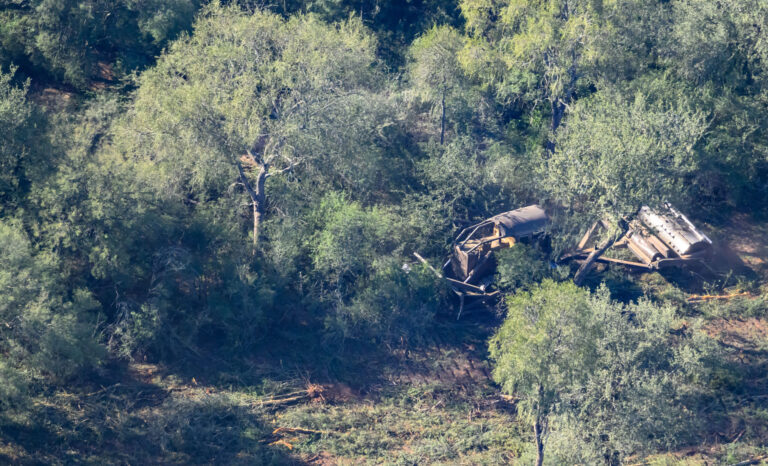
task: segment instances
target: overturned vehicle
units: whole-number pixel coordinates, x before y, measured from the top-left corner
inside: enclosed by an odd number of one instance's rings
[[[450,267],[455,278],[465,283],[476,283],[495,268],[494,252],[500,249],[512,247],[519,241],[529,239],[544,232],[549,220],[545,210],[536,204],[530,206],[499,214],[484,221],[468,227],[461,231],[452,244],[452,254],[444,268]]]
[[[712,251],[712,241],[704,234],[699,231],[687,217],[667,203],[657,210],[646,206],[641,207],[635,217],[624,224],[621,236],[614,242],[607,242],[602,246],[595,244],[600,229],[611,229],[611,224],[604,220],[595,223],[583,237],[574,251],[562,259],[589,259],[591,255],[594,261],[618,264],[645,270],[653,270],[681,266],[695,262],[699,265],[705,264]],[[611,257],[604,254],[610,249],[616,250],[625,248],[634,256],[632,260]]]
[[[557,262],[578,261],[582,265],[574,278],[577,284],[595,262],[611,263],[647,271],[693,263],[704,264],[712,249],[712,241],[697,229],[688,218],[668,204],[656,210],[644,205],[632,219],[622,221],[619,236],[598,244],[600,230],[617,231],[606,219],[596,222],[586,233],[576,248],[561,257]],[[462,299],[462,306],[465,297],[489,298],[496,295],[497,291],[488,291],[496,264],[494,254],[498,250],[512,247],[519,242],[528,242],[544,236],[550,219],[542,206],[532,205],[500,214],[463,229],[454,239],[450,256],[443,267],[443,274],[453,289]],[[607,251],[624,249],[629,252],[623,258],[615,257]]]
[[[519,242],[528,242],[543,235],[550,221],[544,209],[536,204],[497,215],[481,222],[470,226],[462,230],[453,241],[451,255],[443,266],[443,273],[454,291],[462,298],[462,304],[465,296],[486,298],[495,296],[497,292],[489,292],[488,288],[492,281],[491,273],[495,270],[496,263],[494,253],[498,250],[512,247]]]

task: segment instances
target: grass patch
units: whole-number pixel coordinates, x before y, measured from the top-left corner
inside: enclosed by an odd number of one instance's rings
[[[514,421],[514,409],[493,390],[488,387],[446,387],[435,384],[386,388],[374,399],[336,405],[312,404],[291,407],[274,419],[275,425],[306,428],[327,432],[327,434],[298,438],[294,449],[309,456],[325,453],[339,459],[372,464],[441,464],[498,464],[510,462],[527,447],[529,434]]]

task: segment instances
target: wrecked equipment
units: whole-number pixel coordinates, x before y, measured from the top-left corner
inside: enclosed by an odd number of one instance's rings
[[[612,244],[607,243],[601,247],[593,244],[599,230],[611,230],[612,224],[605,220],[597,221],[583,237],[575,250],[562,259],[584,259],[601,262],[618,264],[646,270],[653,270],[684,265],[693,262],[704,263],[711,253],[712,241],[697,229],[687,217],[672,207],[669,203],[665,203],[660,209],[653,209],[647,206],[641,207],[634,218],[624,222],[623,234]],[[609,248],[616,249],[626,248],[635,256],[636,260],[626,260],[603,255]]]
[[[479,286],[484,292],[486,286],[480,282],[495,266],[494,251],[511,247],[519,241],[527,239],[544,232],[549,220],[545,210],[536,204],[497,215],[481,222],[470,226],[462,230],[452,243],[452,254],[442,269],[458,281],[464,284]]]

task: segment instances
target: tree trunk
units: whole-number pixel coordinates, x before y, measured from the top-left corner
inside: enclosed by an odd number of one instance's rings
[[[262,210],[258,203],[252,200],[253,216],[253,241],[254,253],[255,255],[255,250],[258,244],[259,227],[261,222]]]
[[[551,123],[551,137],[546,144],[547,151],[550,153],[554,153],[555,147],[554,139],[557,131],[561,125],[564,115],[566,109],[572,100],[575,92],[578,75],[576,73],[575,57],[573,57],[574,62],[568,70],[569,78],[569,83],[562,98],[552,100],[551,105],[552,116]]]
[[[542,434],[541,423],[538,417],[534,422],[533,426],[535,439],[537,456],[536,457],[536,466],[542,466],[543,462],[544,447],[542,440]]]
[[[566,107],[566,102],[559,99],[551,103],[552,113],[551,126],[551,130],[554,135],[560,126],[563,118]]]
[[[616,240],[626,233],[628,226],[623,221],[621,222],[622,228],[620,233],[614,235],[609,238],[601,245],[592,252],[589,255],[583,264],[579,268],[574,276],[574,283],[579,286],[591,268],[593,264],[607,249],[611,247]]]
[[[441,126],[440,143],[442,146],[444,142],[445,126],[446,111],[445,106],[445,91],[442,92],[441,107]]]
[[[251,199],[253,212],[253,254],[255,254],[259,239],[259,235],[261,220],[264,213],[265,203],[266,198],[265,191],[265,183],[269,168],[268,164],[263,164],[259,165],[259,171],[256,182],[255,189],[250,183],[240,163],[236,162],[240,179],[249,195]]]
[[[612,237],[603,244],[603,245],[591,252],[583,264],[579,268],[574,276],[574,282],[576,285],[580,285],[590,270],[593,264],[615,241],[615,237]]]
[[[253,209],[253,239],[254,253],[259,241],[260,227],[262,217],[264,212],[266,198],[265,191],[265,183],[267,176],[267,166],[262,165],[259,170],[256,182],[255,191],[255,196],[252,197]]]

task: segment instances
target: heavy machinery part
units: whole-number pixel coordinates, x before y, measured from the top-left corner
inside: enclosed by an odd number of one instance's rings
[[[534,234],[542,232],[548,223],[548,217],[544,209],[537,205],[529,206],[503,213],[463,229],[455,239],[454,244],[463,246],[481,227],[489,225],[494,225],[494,229],[497,233],[498,237],[493,239],[512,237],[519,239]]]
[[[653,270],[679,266],[704,259],[711,250],[711,240],[697,229],[687,218],[667,203],[660,209],[655,209],[645,206],[638,210],[636,218],[624,224],[626,229],[622,237],[609,247],[615,249],[626,247],[638,258],[637,262],[601,256],[608,248],[586,246],[595,240],[597,229],[601,227],[609,231],[613,226],[604,219],[595,223],[582,238],[575,250],[561,258],[561,260],[574,259],[585,260],[575,278],[577,282],[585,275],[591,263],[596,261],[620,264],[640,269]]]
[[[628,242],[626,243],[628,248],[639,258],[645,263],[649,264],[662,257],[662,255],[650,242],[647,237],[643,236],[639,227],[631,230],[627,233]]]
[[[707,236],[699,232],[693,224],[681,213],[674,209],[668,202],[664,207],[668,211],[663,213],[652,209],[647,206],[643,206],[638,213],[638,218],[657,236],[679,256],[686,256],[709,248],[713,244]]]
[[[481,278],[493,269],[495,263],[493,252],[499,249],[511,247],[519,240],[544,231],[548,222],[548,217],[544,209],[537,205],[533,205],[503,213],[463,229],[457,236],[453,243],[451,259],[445,264],[444,269],[450,265],[455,278],[465,283],[473,282]]]
[[[502,237],[513,237],[518,239],[542,232],[546,228],[548,221],[548,217],[544,209],[537,205],[533,205],[507,212],[496,216],[491,219],[498,227]]]

